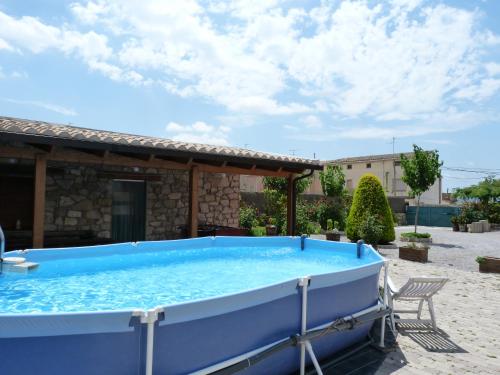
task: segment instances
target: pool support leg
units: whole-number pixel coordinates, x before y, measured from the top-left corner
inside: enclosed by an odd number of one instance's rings
[[[357,258],[361,258],[362,250],[363,244],[364,246],[364,241],[361,239],[357,241]]]
[[[302,234],[300,238],[301,242],[301,250],[303,251],[305,248],[305,240],[308,236],[306,234]]]
[[[304,335],[307,331],[307,294],[308,288],[310,281],[310,277],[302,277],[299,281],[299,285],[302,289],[302,299],[301,322],[301,335]],[[305,343],[300,343],[300,375],[305,375],[305,355],[306,347]]]
[[[143,312],[141,316],[141,323],[147,324],[147,329],[146,356],[145,375],[153,375],[153,360],[154,338],[154,327],[155,323],[158,319],[158,314],[164,311],[160,308],[156,308],[145,312]]]

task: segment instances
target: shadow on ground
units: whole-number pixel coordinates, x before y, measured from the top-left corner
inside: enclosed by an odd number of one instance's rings
[[[464,249],[464,247],[459,245],[454,244],[440,243],[433,243],[432,242],[431,247],[440,247],[449,249],[451,248]]]
[[[321,363],[322,368],[325,375],[343,374],[346,375],[383,375],[390,374],[399,370],[406,366],[408,362],[404,354],[398,345],[390,327],[386,324],[386,332],[385,347],[381,348],[375,344],[379,341],[380,324],[377,321],[371,332],[373,336],[364,342],[351,347],[341,352]],[[414,341],[424,349],[429,352],[440,353],[466,353],[468,352],[452,341],[447,333],[439,328],[436,332],[425,324],[404,324],[402,323],[398,325],[398,335],[408,337]],[[311,375],[316,373],[314,368],[308,368],[307,374]]]
[[[391,330],[388,324],[386,324],[386,332],[384,348],[378,347],[380,328],[380,321],[376,321],[371,331],[371,337],[364,342],[355,346],[348,348],[332,357],[322,363],[322,368],[325,375],[335,375],[339,374],[360,375],[390,374],[406,366],[408,362],[396,342],[396,339]],[[314,368],[308,370],[307,374],[315,374]]]
[[[399,334],[410,338],[428,352],[443,353],[467,353],[467,351],[462,348],[451,340],[448,334],[444,331],[440,329],[434,331],[424,324],[406,324],[400,323],[398,327]]]

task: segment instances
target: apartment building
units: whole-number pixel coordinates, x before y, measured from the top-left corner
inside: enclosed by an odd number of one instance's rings
[[[360,179],[364,174],[369,173],[376,175],[380,180],[385,191],[388,197],[398,197],[405,198],[411,204],[415,204],[414,200],[409,197],[409,188],[401,179],[402,174],[400,154],[385,154],[381,155],[373,155],[357,157],[352,157],[333,160],[323,161],[322,165],[337,165],[341,166],[345,174],[346,182],[346,188],[350,191],[354,191],[358,184]],[[439,178],[432,187],[421,196],[421,204],[434,205],[441,204],[441,190],[442,182]],[[242,192],[259,192],[263,191],[263,187],[262,178],[258,176],[241,176],[240,187]],[[304,194],[322,194],[322,190],[319,177],[319,173],[315,172],[311,185]],[[404,154],[411,157],[413,153]]]
[[[346,188],[352,192],[357,186],[361,177],[367,173],[373,174],[379,178],[388,197],[400,197],[407,198],[411,205],[415,202],[409,196],[409,188],[401,179],[403,172],[401,166],[400,154],[384,154],[382,155],[373,155],[357,157],[352,157],[326,161],[325,160],[324,165],[338,165],[342,167],[346,177]],[[441,204],[441,192],[442,180],[438,179],[431,188],[422,195],[421,200],[422,204],[434,205]],[[405,156],[412,157],[414,153],[406,153]]]

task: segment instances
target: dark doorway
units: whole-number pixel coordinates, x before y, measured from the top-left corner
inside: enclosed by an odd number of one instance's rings
[[[113,180],[112,223],[112,237],[113,241],[118,242],[141,241],[145,239],[145,211],[146,196],[145,181],[119,180]]]

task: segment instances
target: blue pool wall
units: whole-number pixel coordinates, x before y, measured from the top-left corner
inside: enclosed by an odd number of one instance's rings
[[[300,331],[301,311],[301,291],[297,278],[279,284],[226,296],[180,304],[163,306],[164,312],[155,326],[154,357],[154,374],[181,374],[195,371],[290,336]],[[135,311],[114,311],[110,312],[0,315],[0,353],[2,353],[1,374],[88,374],[92,373],[144,375],[146,336],[146,325],[140,323]],[[309,328],[375,305],[378,298],[378,276],[384,260],[367,245],[361,251],[368,264],[343,271],[311,277],[308,302],[308,324]],[[28,261],[42,262],[49,259],[74,258],[109,254],[216,246],[290,246],[300,248],[300,238],[285,237],[265,238],[205,237],[200,239],[130,243],[67,249],[46,249],[10,254],[25,257]],[[323,358],[360,340],[368,334],[371,323],[353,330],[326,336],[311,343],[319,359]],[[267,359],[245,372],[249,374],[296,372],[298,366],[298,348],[290,348]],[[355,257],[357,245],[305,239],[305,252],[308,246],[320,247]]]

